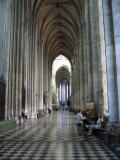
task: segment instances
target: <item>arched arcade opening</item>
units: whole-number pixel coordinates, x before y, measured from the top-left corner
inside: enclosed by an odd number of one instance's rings
[[[53,101],[52,100],[52,105],[53,105],[57,104],[55,105],[64,106],[62,107],[66,106],[66,107],[70,106],[71,98],[71,65],[69,61],[65,56],[61,55],[57,56],[53,62],[52,69],[52,93],[53,91],[52,97],[53,95],[52,99]]]

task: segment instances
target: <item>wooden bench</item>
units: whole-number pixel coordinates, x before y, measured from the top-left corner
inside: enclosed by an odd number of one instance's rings
[[[100,137],[104,134],[107,134],[107,129],[102,127],[100,128],[93,129],[93,134],[99,137]]]
[[[114,124],[113,126],[109,128],[107,132],[108,138],[108,142],[109,144],[115,142],[113,143],[117,143],[120,139],[120,124]]]
[[[108,127],[108,118],[107,117],[103,117],[102,127],[99,129],[93,129],[93,133],[97,136],[99,137],[104,136],[106,136],[106,139],[108,144],[112,143],[116,143],[120,141],[120,123],[117,123],[113,125],[110,127]]]

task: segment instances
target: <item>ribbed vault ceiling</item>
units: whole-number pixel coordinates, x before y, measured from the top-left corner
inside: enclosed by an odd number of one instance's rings
[[[38,33],[40,37],[41,42],[45,42],[44,43],[45,54],[49,56],[50,59],[53,59],[59,55],[62,54],[68,58],[69,60],[73,58],[76,45],[76,39],[78,38],[80,25],[81,17],[83,17],[84,9],[84,1],[82,0],[33,0],[33,13],[34,27],[37,27]]]
[[[58,84],[63,80],[67,80],[65,81],[70,82],[70,74],[67,67],[63,66],[61,67],[60,67],[56,73],[56,84]]]

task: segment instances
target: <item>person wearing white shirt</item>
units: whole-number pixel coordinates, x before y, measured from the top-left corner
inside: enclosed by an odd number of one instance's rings
[[[78,130],[78,134],[81,135],[82,133],[82,122],[84,118],[82,115],[82,114],[79,109],[78,112],[76,115],[76,122]]]
[[[97,124],[90,125],[89,128],[90,126],[89,130],[88,135],[91,135],[94,128],[95,129],[100,129],[102,124],[102,117],[103,116],[99,115],[98,119],[96,123]]]

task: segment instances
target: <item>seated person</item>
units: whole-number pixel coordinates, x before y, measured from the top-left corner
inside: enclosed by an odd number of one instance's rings
[[[90,121],[88,120],[86,112],[84,110],[83,115],[83,130],[84,132],[88,132],[88,126],[90,125]]]
[[[100,129],[102,124],[102,116],[100,115],[99,114],[97,122],[95,122],[97,123],[89,126],[89,130],[88,135],[91,135],[94,128],[95,129]]]

